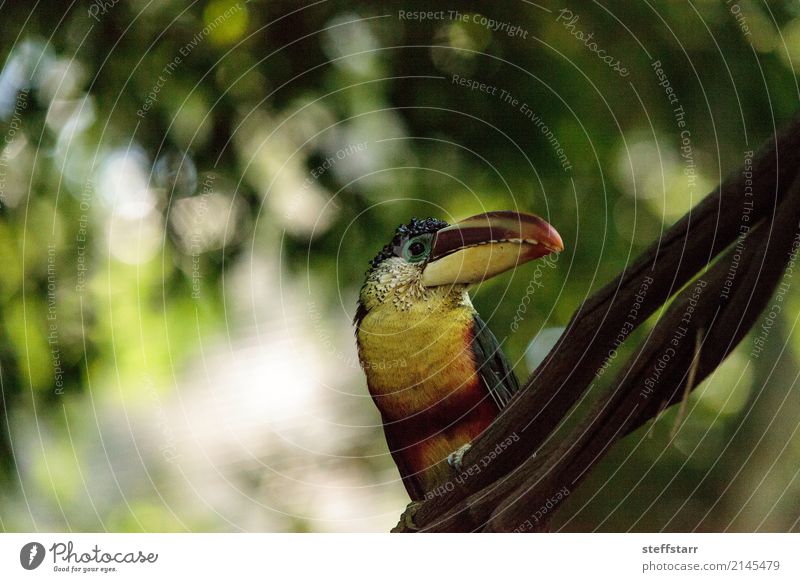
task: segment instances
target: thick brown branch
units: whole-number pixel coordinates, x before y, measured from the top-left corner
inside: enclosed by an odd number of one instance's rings
[[[711,373],[746,335],[773,294],[787,261],[793,261],[799,239],[800,207],[800,179],[798,179],[773,222],[766,219],[747,236],[745,248],[733,248],[709,270],[701,275],[679,294],[641,348],[639,354],[628,362],[615,381],[612,393],[601,399],[587,416],[585,424],[564,441],[570,444],[569,451],[556,456],[550,467],[538,467],[519,489],[507,492],[507,499],[532,507],[543,506],[554,490],[530,485],[546,480],[573,490],[609,448],[622,437],[639,427],[668,406],[682,400],[692,367],[696,370],[690,390]],[[493,513],[488,525],[491,530],[506,531],[519,527],[520,518],[506,500]],[[735,273],[733,288],[728,293],[726,284],[731,274],[730,266],[736,253],[741,253],[739,273]],[[537,529],[544,528],[555,513],[549,512],[537,522]]]
[[[789,258],[788,251],[796,231],[800,195],[791,187],[800,164],[800,119],[795,119],[776,139],[764,146],[754,160],[752,171],[753,195],[745,190],[746,177],[739,171],[699,204],[617,278],[586,301],[574,315],[563,336],[514,401],[465,456],[465,468],[490,458],[490,464],[479,472],[456,479],[449,493],[423,503],[414,514],[414,524],[423,531],[519,530],[519,517],[544,505],[565,485],[572,489],[614,442],[681,397],[691,363],[697,356],[695,383],[710,374],[749,330],[768,301]],[[695,284],[680,293],[635,357],[624,367],[611,392],[599,400],[582,425],[556,444],[547,440],[588,387],[617,345],[735,241],[737,245],[699,278],[704,282],[695,298]],[[678,338],[672,363],[653,380],[654,367],[673,342],[676,327],[686,327],[686,333]],[[690,301],[698,303],[685,326],[680,326]],[[730,277],[731,265],[737,252],[739,268]],[[498,443],[512,443],[497,454]],[[639,395],[646,383],[652,392]],[[747,238],[741,239],[744,230],[752,226]],[[547,522],[540,520],[533,530]]]

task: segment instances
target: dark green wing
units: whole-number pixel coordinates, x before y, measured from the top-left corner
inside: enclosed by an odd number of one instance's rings
[[[394,426],[386,419],[382,417],[385,436],[389,450],[394,461],[398,468],[403,483],[410,498],[415,501],[420,501],[425,499],[425,490],[420,478],[421,475],[410,470],[406,462],[404,455],[405,450],[401,446],[401,441],[397,439]]]
[[[507,359],[501,349],[495,336],[482,320],[476,312],[474,316],[472,346],[475,356],[479,375],[484,385],[498,409],[502,409],[507,405],[511,398],[519,389],[519,383]]]

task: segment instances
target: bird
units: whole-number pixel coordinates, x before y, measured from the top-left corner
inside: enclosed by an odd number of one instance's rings
[[[416,219],[398,226],[390,242],[372,259],[359,295],[354,320],[358,359],[366,376],[369,393],[380,413],[386,442],[412,503],[423,501],[447,481],[452,467],[461,470],[462,459],[474,440],[493,422],[519,389],[519,383],[496,338],[477,313],[468,294],[469,287],[532,260],[564,250],[561,236],[548,222],[533,214],[502,210],[482,213],[451,224],[436,218]]]

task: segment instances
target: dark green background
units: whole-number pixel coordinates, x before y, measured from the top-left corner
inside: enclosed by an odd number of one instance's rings
[[[558,4],[512,1],[443,6],[430,3],[210,1],[28,4],[5,2],[0,9],[3,26],[0,119],[4,131],[0,216],[0,356],[3,402],[0,483],[0,530],[194,531],[199,530],[334,531],[388,530],[407,501],[357,365],[350,321],[367,262],[411,215],[455,219],[488,209],[518,209],[542,215],[558,228],[567,246],[555,267],[529,265],[480,286],[473,300],[524,377],[584,299],[614,276],[763,142],[799,108],[796,66],[800,57],[800,5],[796,2],[618,2]],[[800,458],[796,281],[791,286],[761,358],[752,358],[752,336],[691,398],[683,420],[670,411],[624,441],[568,500],[553,527],[569,530],[797,531]],[[696,178],[690,183],[673,108],[651,65],[659,60],[685,116]],[[519,110],[523,102],[539,116],[563,149],[572,167],[565,171],[545,134]],[[447,18],[421,22],[399,18],[399,11],[452,10],[467,14],[467,22]],[[521,28],[515,37],[488,29],[475,14]],[[498,88],[494,96],[453,83],[453,74]],[[622,78],[589,48],[612,54],[631,74]],[[580,17],[569,29],[558,13],[564,7]],[[86,259],[85,288],[79,291],[79,256]],[[592,48],[570,32],[594,33]],[[499,99],[503,89],[520,102],[516,107]],[[534,289],[523,315],[519,310],[527,289]]]

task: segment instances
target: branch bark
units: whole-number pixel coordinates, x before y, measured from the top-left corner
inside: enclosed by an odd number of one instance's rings
[[[478,471],[452,472],[447,494],[427,500],[406,514],[393,531],[534,531],[546,529],[561,498],[575,488],[616,442],[679,400],[717,367],[750,330],[769,301],[787,264],[793,264],[800,239],[800,116],[760,149],[753,161],[751,174],[741,171],[732,176],[682,218],[614,280],[583,303],[572,318],[560,340],[494,424],[474,444],[464,457],[463,468],[478,467]],[[617,347],[638,327],[674,296],[672,302],[636,353],[623,365],[610,390],[595,400],[588,414],[571,430],[558,430],[588,388],[604,372]]]

